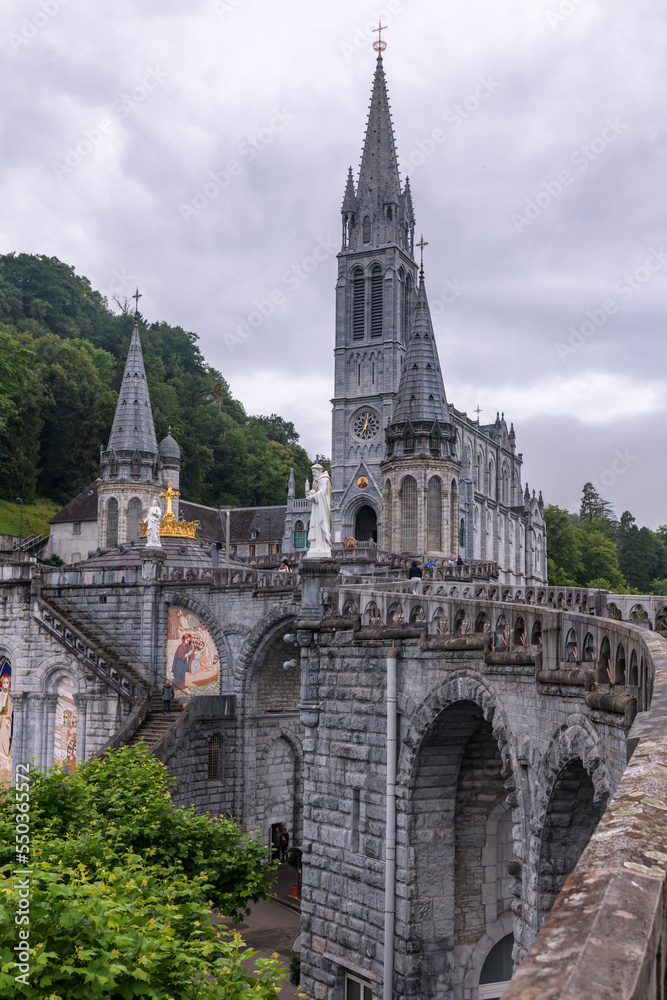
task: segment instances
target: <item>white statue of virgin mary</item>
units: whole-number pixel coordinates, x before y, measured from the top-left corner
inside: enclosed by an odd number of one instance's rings
[[[319,463],[312,466],[312,488],[307,491],[306,498],[311,500],[311,510],[310,525],[308,535],[310,546],[306,555],[305,559],[324,558],[331,558],[331,482],[328,474]]]
[[[158,499],[155,497],[147,513],[147,538],[146,547],[155,548],[161,547],[160,534],[160,524],[162,516],[162,511]]]

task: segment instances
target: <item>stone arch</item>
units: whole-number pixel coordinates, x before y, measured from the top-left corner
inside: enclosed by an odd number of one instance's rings
[[[134,540],[138,540],[141,536],[141,531],[140,522],[143,516],[141,499],[135,495],[129,500],[126,512],[126,540],[129,542]]]
[[[233,668],[233,658],[229,641],[209,607],[196,599],[191,597],[185,592],[169,591],[164,594],[164,602],[165,610],[171,607],[181,607],[192,612],[207,628],[214,640],[220,660],[220,674],[221,684],[225,674],[231,680]],[[166,636],[166,621],[163,632]]]
[[[291,604],[277,607],[257,623],[249,632],[236,661],[234,675],[238,679],[246,678],[246,686],[248,685],[253,671],[250,667],[256,664],[264,647],[271,644],[279,628],[288,629],[300,613],[300,605]]]
[[[625,685],[626,681],[626,663],[625,648],[623,643],[619,643],[617,647],[615,660],[614,681],[615,684]]]
[[[595,642],[592,633],[588,632],[585,637],[582,647],[582,661],[587,662],[593,662],[595,658]]]
[[[546,917],[567,876],[574,868],[603,813],[612,791],[612,780],[598,736],[588,720],[581,718],[554,735],[537,768],[533,810],[530,826],[530,843],[536,879],[535,916],[537,929]]]
[[[480,612],[477,616],[475,623],[475,633],[482,633],[490,631],[490,623],[488,615],[484,612]]]
[[[575,630],[570,627],[566,635],[563,652],[563,660],[570,662],[577,660],[577,640]]]
[[[630,654],[630,658],[628,678],[628,682],[630,686],[637,687],[639,682],[638,660],[636,651],[633,649]]]
[[[453,985],[452,966],[456,966],[456,977],[462,974],[477,943],[491,927],[500,940],[507,931],[497,928],[497,913],[486,911],[484,864],[490,822],[499,803],[513,818],[506,826],[510,837],[521,818],[522,795],[517,795],[517,773],[506,716],[486,678],[463,670],[430,693],[412,715],[412,723],[404,739],[399,765],[398,802],[399,837],[413,848],[407,856],[410,870],[399,868],[398,879],[410,884],[410,932],[416,957],[409,957],[407,975],[421,979],[421,996],[444,996]],[[453,899],[454,909],[442,903]]]
[[[263,746],[258,759],[258,779],[256,788],[257,808],[257,821],[266,837],[271,824],[277,822],[284,823],[290,834],[290,840],[293,845],[301,841],[302,812],[303,754],[301,742],[295,732],[285,727],[280,727]]]
[[[608,637],[604,636],[601,641],[596,671],[596,680],[600,683],[610,684],[612,681],[612,667],[610,642]]]
[[[518,645],[522,645],[526,637],[526,630],[524,616],[518,616],[515,621],[512,640],[513,644]]]
[[[542,642],[542,627],[540,619],[536,619],[533,624],[531,635],[531,645],[540,645]]]

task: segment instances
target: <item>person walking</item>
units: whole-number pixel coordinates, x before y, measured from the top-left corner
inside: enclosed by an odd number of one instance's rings
[[[286,862],[287,851],[289,844],[289,834],[286,828],[283,826],[281,830],[280,837],[280,862]]]
[[[271,853],[272,859],[279,858],[280,852],[280,838],[281,840],[280,824],[277,823],[272,825],[271,830]]]
[[[412,593],[416,595],[420,594],[420,587],[422,576],[422,570],[417,561],[413,561],[408,574],[412,584]]]
[[[174,696],[174,689],[167,677],[162,689],[163,714],[169,714],[170,710],[171,702]]]

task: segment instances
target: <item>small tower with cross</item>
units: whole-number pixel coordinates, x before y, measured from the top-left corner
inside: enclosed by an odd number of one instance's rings
[[[140,522],[145,518],[151,503],[169,479],[178,489],[180,470],[180,448],[170,433],[158,445],[146,375],[139,326],[139,300],[142,296],[137,289],[132,297],[135,301],[134,322],[126,363],[108,444],[101,452],[101,482],[98,488],[98,545],[105,548],[138,540],[141,536]]]

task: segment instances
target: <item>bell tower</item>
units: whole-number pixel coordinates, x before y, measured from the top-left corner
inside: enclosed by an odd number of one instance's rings
[[[385,450],[385,429],[391,420],[407,341],[411,330],[415,305],[418,270],[414,257],[414,217],[409,182],[401,183],[382,56],[386,44],[381,38],[373,45],[378,53],[359,176],[356,185],[351,166],[348,173],[342,208],[342,245],[338,257],[338,278],[336,288],[335,380],[332,421],[332,502],[333,542],[352,536],[358,541],[382,541],[382,481],[380,466]]]

